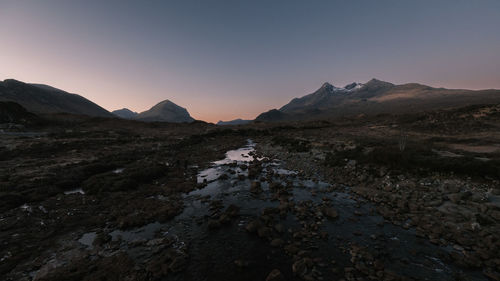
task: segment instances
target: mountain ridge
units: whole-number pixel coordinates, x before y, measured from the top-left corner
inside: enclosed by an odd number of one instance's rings
[[[37,114],[66,113],[78,114],[91,116],[104,117],[113,117],[113,115],[105,109],[93,102],[77,94],[70,93],[44,84],[29,84],[13,79],[6,79],[0,82],[0,101],[11,101],[19,104],[29,111]]]
[[[30,112],[37,114],[43,114],[66,113],[99,117],[132,119],[149,122],[190,122],[194,121],[185,108],[181,107],[167,99],[160,102],[144,112],[138,113],[125,108],[111,112],[108,111],[97,104],[77,94],[67,92],[49,85],[33,83],[27,83],[13,79],[6,79],[0,82],[0,102],[13,102],[18,104]]]
[[[262,121],[273,121],[302,120],[324,118],[330,118],[363,114],[397,113],[412,112],[450,107],[463,106],[487,103],[500,103],[500,90],[476,90],[436,88],[416,83],[408,83],[398,85],[376,79],[372,79],[365,83],[354,82],[342,88],[333,85],[327,82],[323,83],[321,87],[314,92],[292,100],[280,108],[261,113],[255,120]]]
[[[249,123],[253,121],[254,120],[246,120],[239,118],[236,119],[227,121],[224,121],[220,120],[215,124],[218,125],[222,126],[227,125],[241,125]]]

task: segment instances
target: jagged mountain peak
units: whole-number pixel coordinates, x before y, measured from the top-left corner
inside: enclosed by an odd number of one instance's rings
[[[364,84],[357,82],[352,82],[354,83],[350,83],[343,88],[350,91],[359,89],[363,87],[364,85]]]
[[[343,116],[352,116],[360,114],[369,114],[374,115],[384,113],[400,113],[415,112],[433,109],[468,105],[476,103],[497,103],[500,99],[500,90],[487,90],[477,91],[454,89],[437,88],[415,83],[397,85],[374,78],[363,84],[355,82],[340,88],[336,87],[329,83],[324,83],[321,88],[310,94],[293,99],[278,110],[273,110],[260,114],[257,120],[266,121],[301,120],[338,117]]]
[[[354,91],[361,89],[364,85],[364,84],[358,82],[354,82],[349,84],[344,87],[337,87],[327,82],[325,82],[317,92],[321,92],[321,91],[329,93],[346,93]]]
[[[321,87],[321,88],[326,89],[330,88],[334,88],[335,87],[331,84],[327,82],[324,82]]]

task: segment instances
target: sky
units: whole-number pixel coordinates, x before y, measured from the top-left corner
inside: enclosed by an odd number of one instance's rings
[[[194,118],[211,122],[238,118],[253,119],[260,113],[284,105],[293,98],[314,92],[326,81],[340,87],[352,82],[365,82],[374,78],[398,84],[413,82],[439,87],[475,89],[500,88],[500,0],[350,0],[327,1],[231,0],[128,1],[124,0],[0,0],[0,80],[11,78],[31,83],[43,83],[83,96],[110,111],[126,107],[139,113],[166,99],[186,108]]]

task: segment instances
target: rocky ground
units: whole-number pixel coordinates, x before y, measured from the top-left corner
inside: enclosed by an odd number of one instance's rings
[[[416,115],[364,117],[316,122],[277,124],[258,124],[221,128],[203,122],[181,125],[87,118],[75,116],[53,116],[22,126],[11,126],[0,137],[0,280],[298,280],[500,280],[499,234],[500,223],[500,106],[479,106],[452,111],[442,111]],[[254,149],[235,152],[246,157],[211,163],[224,158],[227,151],[244,146],[249,138],[258,143]]]
[[[210,126],[203,124],[180,125],[148,124],[115,120],[91,120],[83,119],[62,124],[51,122],[46,126],[35,127],[36,131],[29,134],[13,132],[1,136],[0,164],[0,240],[2,244],[0,251],[0,275],[2,280],[21,280],[42,279],[62,262],[79,267],[73,274],[50,278],[63,280],[85,278],[89,280],[97,279],[94,275],[113,276],[126,276],[128,271],[121,272],[132,260],[119,252],[103,259],[93,259],[91,254],[82,255],[75,238],[90,230],[108,228],[128,229],[157,221],[167,221],[183,210],[182,201],[178,199],[181,193],[197,188],[196,177],[197,169],[223,156],[226,151],[245,143],[246,138],[228,133],[210,133]],[[98,241],[107,241],[107,236],[97,232]],[[106,264],[102,272],[94,268]],[[57,248],[65,249],[58,253]]]
[[[485,276],[493,280],[500,280],[500,257],[498,253],[500,249],[500,140],[500,106],[486,106],[415,116],[406,116],[389,120],[375,120],[359,126],[331,126],[325,125],[321,128],[290,131],[262,142],[258,149],[264,154],[285,160],[287,168],[300,171],[309,176],[321,176],[330,182],[349,186],[352,193],[370,201],[376,205],[377,212],[394,224],[407,229],[414,228],[417,236],[427,238],[431,243],[453,247],[449,257],[462,267],[481,269]]]

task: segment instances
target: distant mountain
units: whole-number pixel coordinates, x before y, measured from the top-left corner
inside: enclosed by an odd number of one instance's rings
[[[239,118],[234,120],[228,121],[221,121],[223,120],[218,121],[216,125],[241,125],[246,124],[252,122],[252,120],[247,120],[239,119]]]
[[[121,118],[126,119],[133,119],[137,117],[138,115],[138,113],[130,110],[126,108],[122,108],[124,109],[115,110],[111,112],[113,114]]]
[[[28,84],[12,79],[8,79],[0,82],[0,101],[11,101],[19,104],[30,112],[37,113],[60,113],[62,112],[92,116],[107,117],[113,117],[112,114],[103,108],[79,95],[69,93],[59,89],[54,88],[50,86],[39,84]]]
[[[441,88],[435,88],[415,83],[396,85],[376,79],[372,79],[366,83],[352,83],[344,87],[337,87],[325,82],[317,91],[303,97],[294,99],[279,109],[275,109],[261,114],[255,119],[261,121],[284,121],[328,118],[344,116],[353,116],[361,114],[372,115],[383,113],[391,113],[395,114],[465,106],[477,104],[491,104],[500,102],[500,90],[482,90],[478,91],[466,90],[453,90]]]
[[[150,122],[158,121],[161,122],[174,122],[179,123],[186,122],[190,122],[194,121],[186,109],[177,105],[169,100],[165,100],[157,104],[150,109],[146,111],[140,113],[133,119]]]

